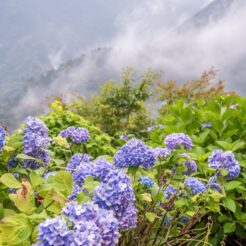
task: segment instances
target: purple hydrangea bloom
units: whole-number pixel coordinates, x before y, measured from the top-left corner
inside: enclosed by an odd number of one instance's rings
[[[135,198],[130,178],[122,171],[120,170],[110,171],[109,173],[106,177],[107,182],[106,183],[102,183],[94,189],[94,193],[93,200],[101,207],[107,209],[113,210],[116,217],[117,218],[122,216],[126,210],[128,206],[134,202]]]
[[[115,166],[114,166],[110,163],[104,158],[102,157],[100,157],[91,163],[92,166],[91,171],[92,169],[92,176],[96,177],[102,182],[106,182],[106,178],[108,173],[113,170],[115,170]]]
[[[46,125],[39,119],[34,117],[29,116],[26,120],[26,124],[23,139],[24,144],[24,148],[23,153],[34,158],[39,159],[45,163],[47,166],[50,161],[50,157],[48,152],[47,151],[48,147],[50,143],[50,139],[48,135],[48,129]],[[36,169],[43,165],[35,160],[23,160],[23,165],[25,168]]]
[[[200,181],[196,178],[192,177],[188,177],[184,182],[184,185],[190,189],[191,189],[193,195],[195,195],[199,193],[203,193],[206,192],[206,187],[204,183]]]
[[[119,225],[119,229],[122,230],[128,230],[136,227],[137,224],[138,212],[134,204],[130,204],[122,216],[118,217]]]
[[[154,183],[153,179],[152,179],[147,176],[141,176],[139,180],[139,182],[143,185],[145,186],[143,187],[149,188],[153,187]]]
[[[81,225],[81,222],[93,222],[99,229],[99,234],[102,240],[101,245],[109,246],[117,244],[119,237],[119,233],[118,220],[114,216],[112,211],[107,210],[100,208],[96,203],[89,202],[79,205],[75,202],[71,202],[62,210],[63,214],[67,216],[69,220],[73,223],[75,230],[81,231],[80,227],[76,225]],[[96,237],[97,241],[99,239]]]
[[[78,154],[74,154],[71,159],[67,166],[67,170],[68,172],[72,172],[76,170],[78,166],[79,166],[83,163],[89,163],[91,157],[90,156],[90,155],[83,153],[76,153]]]
[[[0,127],[0,151],[1,151],[5,144],[6,133],[5,129],[1,126]]]
[[[72,246],[95,246],[102,245],[102,241],[101,232],[100,228],[98,227],[94,221],[80,221],[79,223],[74,226],[74,228],[75,232],[73,233]]]
[[[149,132],[153,131],[156,127],[157,126],[148,126],[147,129],[148,133]]]
[[[171,155],[171,152],[173,151],[169,150],[171,149],[158,147],[154,149],[156,156],[156,157],[160,159],[164,159]]]
[[[173,150],[180,146],[184,146],[187,149],[191,149],[192,145],[192,141],[190,137],[187,135],[183,133],[172,133],[174,134],[169,134],[164,140],[164,142],[167,148],[171,150]]]
[[[64,138],[70,137],[73,131],[77,129],[74,127],[68,127],[68,128],[61,131],[59,135]]]
[[[240,175],[240,166],[233,153],[234,152],[228,151],[224,152],[221,150],[214,150],[208,160],[209,164],[210,167],[218,170],[223,169],[227,170],[228,174],[224,177],[227,179],[232,179]]]
[[[166,187],[164,191],[164,195],[166,199],[170,199],[171,197],[177,193],[177,189],[175,188],[171,185],[170,185]]]
[[[61,131],[59,135],[65,138],[69,137],[71,140],[73,142],[77,144],[85,143],[89,140],[90,136],[88,130],[85,128],[79,127],[77,128],[73,127],[69,127],[66,129]]]
[[[128,140],[129,134],[124,134],[120,136],[120,139],[125,141]]]
[[[191,175],[189,174],[193,173],[197,171],[197,165],[195,161],[193,160],[192,159],[188,154],[184,153],[180,155],[186,158],[186,159],[184,163],[188,170],[182,173],[185,175]]]
[[[72,231],[70,231],[66,222],[63,218],[57,217],[53,218],[55,219],[46,219],[43,223],[39,224],[39,231],[38,238],[40,242],[38,245],[47,246],[54,246],[52,245],[65,246],[70,245],[72,240]]]
[[[210,122],[203,122],[205,123],[201,123],[201,126],[204,128],[208,128],[212,127],[212,123]]]
[[[210,178],[207,185],[210,189],[215,190],[219,192],[222,192],[222,188],[221,190],[222,184],[219,183],[216,176],[214,176]]]
[[[150,168],[151,167],[155,164],[156,160],[156,156],[154,150],[148,146],[144,144],[145,143],[140,140],[136,139],[131,139],[124,145],[122,147],[115,155],[114,158],[114,162],[116,166],[121,168],[125,168],[129,166],[141,166],[146,169]]]
[[[85,181],[86,177],[91,176],[92,172],[92,167],[90,163],[88,163],[84,162],[80,164],[72,174],[73,180],[77,185],[83,185],[84,183],[84,179]]]
[[[18,158],[17,160],[16,156],[15,156],[11,158],[8,163],[9,167],[13,168],[17,167],[18,163]]]

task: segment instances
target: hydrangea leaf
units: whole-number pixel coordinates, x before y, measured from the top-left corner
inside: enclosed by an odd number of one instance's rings
[[[6,186],[10,188],[18,189],[22,187],[21,183],[12,175],[14,174],[9,173],[5,173],[7,174],[2,175],[0,179],[1,182]]]

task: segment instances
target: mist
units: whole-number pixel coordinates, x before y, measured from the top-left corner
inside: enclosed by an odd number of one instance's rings
[[[96,91],[94,86],[111,79],[119,80],[122,68],[129,66],[135,68],[140,74],[148,69],[161,72],[163,81],[174,79],[181,83],[199,77],[201,73],[213,67],[218,70],[218,78],[225,81],[226,89],[236,91],[242,95],[246,95],[246,85],[245,81],[246,73],[246,33],[242,31],[246,29],[246,5],[244,1],[238,0],[231,4],[221,13],[216,13],[219,9],[212,9],[211,16],[202,15],[203,8],[214,1],[197,1],[187,0],[183,1],[173,0],[162,1],[158,0],[148,1],[135,1],[118,14],[113,24],[115,30],[107,41],[100,43],[100,47],[106,47],[100,51],[95,50],[96,45],[88,46],[82,62],[68,71],[62,73],[50,83],[29,88],[18,106],[13,111],[17,113],[34,111],[42,109],[44,113],[48,107],[39,107],[47,95],[65,95],[68,99],[74,91],[86,96]],[[62,48],[55,52],[47,54],[54,70],[58,69],[62,61],[63,52]],[[199,16],[199,24],[196,23]]]

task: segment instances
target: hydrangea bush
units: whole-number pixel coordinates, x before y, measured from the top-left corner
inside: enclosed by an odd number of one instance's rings
[[[0,156],[1,178],[0,245],[148,245],[220,245],[235,240],[240,243],[245,240],[246,219],[245,214],[246,191],[245,156],[245,124],[240,117],[246,110],[245,104],[222,98],[218,107],[213,104],[203,104],[199,102],[195,105],[188,106],[181,102],[173,106],[171,113],[159,121],[164,127],[152,127],[147,139],[126,138],[116,150],[110,146],[107,136],[98,139],[94,127],[86,127],[81,119],[68,112],[64,113],[61,107],[55,115],[49,114],[45,120],[29,116],[22,128],[8,137],[5,130],[2,134],[2,152]],[[240,130],[240,135],[236,133],[237,129],[230,129],[232,119]],[[205,122],[211,122],[210,126],[201,126]],[[72,119],[69,126],[68,113]],[[218,128],[219,120],[223,122]],[[229,107],[236,104],[236,108]]]

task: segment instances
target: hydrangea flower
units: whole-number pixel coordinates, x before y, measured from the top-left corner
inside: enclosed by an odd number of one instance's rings
[[[189,174],[193,173],[197,171],[197,165],[195,161],[193,160],[192,159],[188,154],[184,153],[180,155],[186,158],[186,159],[184,163],[188,170],[182,173],[185,175],[191,175]]]
[[[156,127],[157,126],[148,126],[147,129],[148,133],[149,132],[153,131]]]
[[[91,167],[90,163],[83,162],[75,169],[77,170],[72,173],[72,175],[73,181],[78,185],[83,185],[84,183],[84,179],[85,181],[86,177],[91,176],[92,172],[92,165]]]
[[[47,166],[50,161],[50,157],[48,152],[47,151],[48,147],[50,143],[50,139],[48,135],[48,129],[46,125],[39,119],[34,117],[29,116],[26,120],[26,125],[25,127],[23,139],[24,147],[23,153],[34,158],[42,160]],[[24,160],[22,165],[26,168],[36,169],[40,167],[42,163],[40,163],[35,160]]]
[[[102,240],[100,228],[98,227],[94,221],[80,221],[79,223],[74,226],[75,231],[73,234],[72,245],[75,246],[84,246],[86,245],[91,246],[95,246],[102,245]]]
[[[126,210],[128,206],[134,202],[135,198],[130,178],[123,171],[119,170],[115,170],[110,172],[109,173],[106,177],[107,182],[106,183],[102,183],[94,189],[94,193],[93,200],[94,201],[101,207],[107,209],[113,210],[116,217],[117,218],[122,216]]]
[[[85,128],[79,127],[77,128],[73,127],[69,127],[66,129],[61,131],[59,135],[65,138],[69,137],[71,140],[73,142],[77,144],[85,143],[89,140],[90,136],[88,130]]]
[[[83,163],[89,163],[91,157],[90,156],[90,155],[83,153],[76,153],[78,154],[74,154],[71,159],[67,166],[67,170],[68,172],[72,172],[76,170],[76,168],[80,166]]]
[[[97,177],[101,182],[105,182],[106,180],[107,175],[110,171],[115,170],[115,166],[114,166],[110,163],[104,158],[102,157],[100,157],[91,163],[92,167],[91,169],[92,171],[92,176]]]
[[[119,233],[118,220],[114,216],[112,211],[100,208],[96,203],[89,202],[79,205],[75,202],[70,202],[62,211],[68,218],[73,224],[76,231],[81,231],[81,222],[93,222],[99,229],[99,235],[101,238],[101,245],[116,245],[118,241],[119,237]],[[94,236],[97,242],[99,238]],[[89,236],[86,233],[85,236]]]
[[[171,197],[177,193],[177,189],[175,188],[171,185],[170,185],[166,187],[164,191],[164,195],[166,199],[170,199]]]
[[[203,193],[206,192],[206,188],[205,184],[197,179],[198,178],[193,177],[189,177],[184,181],[184,185],[190,189],[191,189],[193,195],[195,195],[199,193]]]
[[[156,157],[160,159],[164,159],[171,155],[171,152],[173,151],[169,150],[171,149],[158,147],[154,149],[156,156]]]
[[[76,199],[79,192],[83,191],[83,187],[82,187],[79,185],[75,184],[73,187],[72,194],[68,196],[68,199],[72,200]]]
[[[145,188],[149,188],[153,187],[154,183],[153,179],[152,179],[147,176],[141,176],[139,180],[139,181]]]
[[[39,230],[38,238],[40,242],[38,245],[47,246],[59,245],[60,246],[66,246],[71,244],[72,238],[73,233],[69,229],[65,219],[58,217],[56,217],[52,219],[46,219],[43,223],[39,224],[38,228]]]
[[[167,148],[171,150],[173,150],[180,146],[184,146],[187,149],[191,149],[192,145],[192,141],[190,137],[187,135],[183,133],[172,133],[174,134],[169,134],[164,140],[164,142]]]
[[[17,167],[18,163],[18,159],[16,157],[16,155],[10,159],[8,163],[9,167],[13,168]]]
[[[210,167],[217,170],[224,169],[226,169],[228,173],[227,174],[225,177],[227,179],[232,179],[240,175],[240,166],[233,153],[234,152],[228,151],[224,152],[221,150],[214,150],[208,160],[209,164]],[[220,171],[219,174],[220,176]]]
[[[129,166],[141,166],[146,169],[147,169],[151,167],[155,164],[156,160],[156,156],[154,150],[148,146],[144,144],[145,143],[140,140],[136,139],[131,139],[124,145],[123,145],[121,149],[115,154],[114,159],[114,163],[117,167],[124,168],[128,167]]]
[[[117,218],[119,223],[119,229],[122,230],[128,230],[136,227],[137,224],[138,212],[136,208],[133,203],[129,205],[126,210],[123,214],[123,215]]]
[[[203,122],[205,123],[201,123],[201,126],[204,128],[208,128],[212,127],[212,123],[210,122]]]
[[[207,185],[210,189],[215,190],[221,193],[222,191],[221,186],[222,188],[222,184],[219,183],[216,176],[214,176],[210,178]]]
[[[5,129],[1,126],[0,127],[0,151],[1,151],[5,144],[6,133]]]

